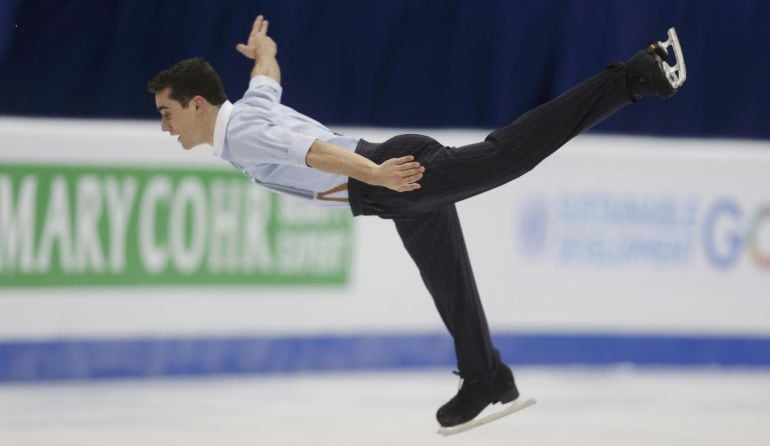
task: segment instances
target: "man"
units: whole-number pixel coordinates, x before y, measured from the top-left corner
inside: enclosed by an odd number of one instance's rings
[[[650,45],[623,64],[617,62],[555,99],[527,113],[509,125],[491,133],[483,142],[456,148],[445,147],[428,136],[403,134],[378,145],[332,132],[318,122],[281,104],[280,70],[276,59],[277,45],[267,34],[268,21],[258,16],[246,44],[238,44],[236,50],[255,61],[248,90],[234,105],[227,101],[220,79],[211,66],[201,59],[183,61],[157,75],[147,86],[155,95],[157,109],[162,114],[162,130],[176,136],[186,150],[201,144],[213,145],[216,155],[227,161],[262,186],[321,206],[351,208],[353,215],[374,215],[393,220],[407,251],[414,260],[444,322],[453,337],[462,384],[456,396],[438,410],[437,419],[443,427],[457,426],[474,419],[485,407],[496,402],[509,403],[519,396],[511,371],[501,360],[491,341],[454,203],[506,183],[530,170],[574,136],[595,125],[624,106],[649,95],[672,97],[685,79],[683,57],[672,29],[668,43]],[[674,46],[679,64],[673,69],[665,63],[668,46]]]

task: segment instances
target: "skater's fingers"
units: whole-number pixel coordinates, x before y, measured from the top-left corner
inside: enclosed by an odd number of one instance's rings
[[[263,18],[263,16],[262,15],[258,15],[253,23],[251,34],[255,34],[258,33],[259,29],[260,29]]]
[[[392,158],[385,161],[381,164],[388,166],[400,166],[413,160],[415,158],[412,156],[403,156],[405,157],[396,158]]]
[[[418,173],[404,178],[404,182],[405,181],[408,183],[413,183],[417,181],[423,177],[422,173]]]
[[[420,163],[418,162],[408,162],[406,163],[400,165],[400,166],[402,170],[411,169],[415,169],[420,167]]]
[[[243,44],[239,44],[236,46],[236,50],[245,56],[252,59],[255,57],[247,46]]]
[[[413,176],[421,173],[424,172],[424,168],[418,168],[414,169],[404,170],[400,172],[401,176],[401,178],[405,178]]]
[[[414,157],[410,155],[409,155],[407,156],[406,156],[394,159],[396,164],[401,165],[409,162],[414,160]]]
[[[411,183],[403,186],[397,189],[398,192],[407,192],[416,190],[421,188],[420,184],[415,183]]]

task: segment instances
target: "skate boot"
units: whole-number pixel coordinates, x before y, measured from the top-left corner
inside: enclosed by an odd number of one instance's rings
[[[501,363],[495,369],[490,382],[486,382],[462,380],[460,388],[457,395],[439,409],[436,416],[440,425],[444,427],[456,426],[467,422],[475,418],[488,405],[500,402],[505,403],[513,401],[519,397],[519,393],[515,384],[512,373],[508,367]]]
[[[626,77],[629,92],[634,102],[645,96],[656,95],[667,98],[673,96],[683,84],[686,78],[686,69],[682,51],[675,29],[671,27],[668,31],[669,39],[665,42],[657,42],[650,45],[633,56],[625,63],[627,72]],[[669,54],[669,47],[674,52],[676,63],[672,68],[666,61]]]

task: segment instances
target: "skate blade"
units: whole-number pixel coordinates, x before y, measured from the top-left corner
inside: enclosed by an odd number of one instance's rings
[[[686,68],[682,50],[675,28],[671,27],[668,31],[668,40],[664,42],[658,42],[660,46],[668,51],[669,47],[673,48],[676,61],[675,65],[672,67],[665,61],[663,61],[663,67],[667,78],[669,82],[674,89],[679,89],[686,79]]]
[[[516,400],[505,406],[499,411],[482,418],[475,419],[460,425],[449,427],[443,427],[438,430],[438,433],[445,436],[453,435],[459,433],[475,428],[506,416],[535,404],[537,402],[533,397],[525,400]]]

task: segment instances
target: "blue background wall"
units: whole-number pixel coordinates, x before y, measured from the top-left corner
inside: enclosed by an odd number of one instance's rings
[[[770,38],[770,2],[759,0],[649,0],[644,3],[606,0],[488,0],[478,1],[420,0],[359,1],[355,0],[214,1],[92,0],[68,1],[44,0],[0,0],[0,114],[13,115],[115,118],[156,118],[152,98],[144,88],[149,77],[182,58],[205,56],[220,72],[231,100],[239,98],[246,85],[251,64],[233,49],[245,38],[255,15],[263,12],[271,21],[271,33],[279,45],[279,60],[283,68],[284,102],[328,124],[424,127],[496,127],[554,96],[605,66],[612,59],[624,60],[652,40],[664,39],[667,27],[676,26],[685,49],[689,71],[686,88],[665,106],[658,100],[649,100],[608,120],[598,130],[613,132],[697,136],[770,137],[770,86],[770,62],[766,48]]]
[[[647,100],[612,117],[597,129],[606,132],[708,137],[715,136],[770,138],[770,86],[770,61],[765,47],[770,40],[770,1],[650,0],[643,3],[617,0],[480,0],[476,1],[412,0],[157,1],[153,0],[0,0],[0,115],[102,118],[158,119],[152,96],[146,90],[147,79],[180,59],[203,55],[219,70],[232,101],[238,99],[247,83],[251,63],[234,50],[235,44],[244,40],[257,13],[269,17],[283,71],[284,102],[326,123],[403,127],[497,127],[560,93],[604,67],[611,59],[623,60],[653,40],[664,39],[667,27],[676,26],[686,52],[689,74],[685,88],[671,101]],[[452,341],[444,334],[397,334],[344,337],[228,337],[14,340],[0,341],[0,381],[47,379],[225,373],[282,372],[452,364]],[[750,337],[723,335],[676,336],[574,333],[536,334],[523,332],[499,334],[495,342],[508,360],[539,364],[636,364],[762,366],[770,365],[770,340],[766,336]]]

